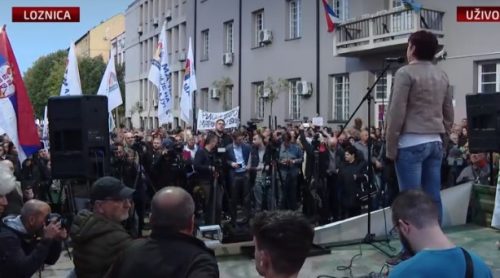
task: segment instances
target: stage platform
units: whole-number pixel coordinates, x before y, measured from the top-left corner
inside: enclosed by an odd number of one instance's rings
[[[358,244],[342,247],[331,247],[331,254],[321,256],[309,257],[298,277],[311,278],[321,275],[328,275],[338,277],[362,277],[371,272],[379,272],[384,264],[386,257],[371,246],[364,244]],[[475,225],[469,224],[445,229],[447,234],[453,242],[474,252],[484,259],[493,272],[493,277],[500,277],[500,252],[495,245],[495,241],[500,240],[500,231]],[[240,255],[229,255],[235,253],[231,250],[238,249],[238,244],[235,244],[226,246],[226,251],[217,250],[220,273],[222,278],[248,278],[259,277],[255,270],[254,261],[247,257]],[[67,256],[64,251],[60,260],[56,265],[49,267],[42,273],[42,277],[47,277],[62,278],[66,276],[74,266]],[[352,270],[352,275],[347,271],[337,271],[337,266],[348,265],[351,258],[360,252],[360,246],[361,246],[362,256],[358,257],[353,261]],[[390,242],[390,246],[399,251],[400,246],[398,238],[394,238]],[[382,245],[386,249],[388,248]]]

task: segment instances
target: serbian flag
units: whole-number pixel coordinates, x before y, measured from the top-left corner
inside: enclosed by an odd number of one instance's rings
[[[328,32],[333,32],[334,30],[334,23],[338,18],[331,6],[327,3],[327,0],[322,0],[325,11],[325,15],[327,23],[328,28]]]
[[[40,149],[40,141],[37,130],[32,106],[25,87],[9,40],[7,36],[5,24],[0,32],[0,129],[3,129],[12,141],[17,149],[19,160],[24,161],[26,157],[34,153]]]

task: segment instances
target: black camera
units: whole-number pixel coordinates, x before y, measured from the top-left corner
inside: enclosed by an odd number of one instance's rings
[[[51,213],[47,215],[46,220],[46,225],[48,225],[54,221],[60,223],[61,228],[69,229],[68,225],[69,226],[68,220],[61,215],[57,213]]]

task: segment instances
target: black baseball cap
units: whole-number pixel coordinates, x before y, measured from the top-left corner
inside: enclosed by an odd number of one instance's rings
[[[97,179],[94,183],[91,189],[90,196],[91,200],[111,200],[130,199],[135,190],[132,189],[124,185],[121,181],[113,177],[108,176]]]

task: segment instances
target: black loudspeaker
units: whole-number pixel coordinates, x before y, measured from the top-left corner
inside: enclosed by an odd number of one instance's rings
[[[500,93],[480,93],[482,94],[466,95],[466,108],[468,127],[468,139],[470,152],[500,152]]]
[[[73,96],[51,97],[48,101],[48,110],[50,149],[52,172],[52,177],[60,179],[65,178],[85,178],[94,179],[108,174],[110,161],[110,148],[108,118],[108,110],[107,97],[103,96],[96,96],[85,95],[81,96]]]

